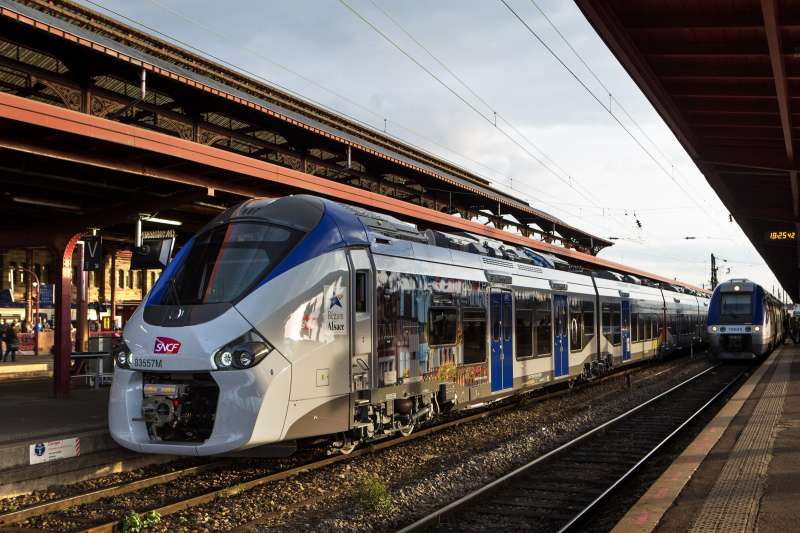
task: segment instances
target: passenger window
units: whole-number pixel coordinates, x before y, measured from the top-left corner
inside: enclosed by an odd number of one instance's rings
[[[534,311],[535,341],[535,356],[549,356],[552,351],[552,319],[551,300],[550,296],[543,294],[541,298],[537,298]]]
[[[457,309],[453,308],[438,308],[430,310],[430,340],[429,344],[432,346],[454,344],[456,340]]]
[[[493,302],[491,306],[492,335],[492,340],[499,342],[501,339],[502,332],[501,331],[501,326],[500,307],[499,303]]]
[[[638,313],[631,313],[631,339],[633,343],[639,341],[639,317]]]
[[[516,326],[516,356],[518,359],[533,356],[533,311],[529,309],[521,309],[517,308],[515,318]]]
[[[507,342],[511,342],[513,337],[513,327],[514,323],[512,319],[512,308],[511,293],[503,293],[503,321],[505,340]]]
[[[356,274],[356,285],[355,289],[356,295],[356,312],[367,312],[367,271],[358,271]]]
[[[462,317],[463,343],[464,343],[463,356],[463,363],[467,364],[480,363],[485,361],[486,357],[486,314],[484,309],[463,310]]]
[[[612,344],[617,345],[621,343],[621,338],[620,309],[620,305],[614,305],[612,312]]]

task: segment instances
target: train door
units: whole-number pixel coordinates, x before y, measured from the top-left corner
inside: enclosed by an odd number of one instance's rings
[[[553,324],[554,328],[553,355],[553,374],[556,379],[569,374],[569,347],[568,328],[567,299],[566,295],[560,294],[553,294]]]
[[[514,321],[512,307],[512,294],[508,290],[492,288],[490,296],[491,332],[491,392],[507,389],[513,386],[513,349],[512,345]]]
[[[620,303],[620,317],[622,360],[627,362],[631,357],[630,349],[631,343],[631,330],[630,301],[624,298]]]
[[[351,270],[351,298],[354,305],[350,305],[353,328],[351,359],[351,375],[352,391],[366,390],[370,388],[373,379],[371,375],[371,367],[373,346],[372,337],[372,313],[374,285],[371,262],[367,251],[362,249],[350,250]]]

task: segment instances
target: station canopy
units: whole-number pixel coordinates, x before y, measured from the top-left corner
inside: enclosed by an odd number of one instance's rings
[[[800,300],[798,277],[798,226],[800,206],[797,157],[800,122],[800,3],[774,0],[707,0],[691,2],[675,0],[575,0],[580,9],[663,118],[784,287],[796,301]]]

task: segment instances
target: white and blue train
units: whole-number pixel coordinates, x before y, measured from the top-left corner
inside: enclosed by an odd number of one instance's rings
[[[590,271],[546,254],[466,233],[452,234],[426,229],[387,216],[312,196],[250,200],[221,214],[182,247],[124,329],[124,343],[115,353],[116,366],[109,406],[111,436],[121,445],[140,452],[188,455],[226,454],[271,444],[323,437],[345,454],[360,442],[412,431],[416,424],[448,410],[466,408],[557,383],[596,376],[620,366],[704,343],[708,301],[705,293],[610,271]]]
[[[779,300],[755,282],[745,279],[732,279],[718,285],[714,290],[710,300],[708,316],[708,332],[711,351],[714,356],[720,359],[755,359],[768,353],[784,341],[786,336],[783,306]]]

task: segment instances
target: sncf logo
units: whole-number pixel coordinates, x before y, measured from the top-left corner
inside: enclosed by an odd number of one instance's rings
[[[180,351],[181,343],[174,339],[167,337],[156,337],[155,341],[154,352],[156,354],[176,354]]]

